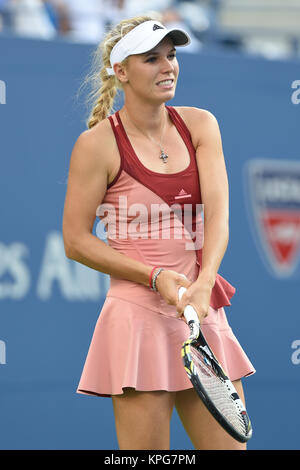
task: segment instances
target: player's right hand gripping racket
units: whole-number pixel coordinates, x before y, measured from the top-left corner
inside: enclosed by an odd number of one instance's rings
[[[186,305],[184,312],[184,316],[190,328],[190,337],[183,343],[181,352],[185,369],[189,378],[202,401],[209,411],[224,429],[234,438],[240,442],[246,442],[252,437],[252,428],[250,420],[244,405],[238,395],[237,391],[224,371],[206,341],[201,329],[197,313],[191,305]],[[187,289],[182,286],[179,290],[179,300]]]

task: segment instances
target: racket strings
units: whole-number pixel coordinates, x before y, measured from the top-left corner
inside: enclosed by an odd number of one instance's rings
[[[244,435],[247,433],[246,425],[237,402],[230,396],[232,392],[226,385],[226,381],[218,375],[216,368],[213,367],[212,363],[206,354],[193,347],[190,350],[192,359],[194,366],[195,372],[197,372],[199,379],[209,398],[220,412],[233,427],[240,433]]]

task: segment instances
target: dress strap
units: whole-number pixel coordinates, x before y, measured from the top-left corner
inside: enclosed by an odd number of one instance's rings
[[[184,121],[178,112],[175,108],[170,106],[165,106],[168,111],[174,124],[185,143],[191,155],[194,155],[194,159],[195,157],[195,149],[193,145],[192,138],[189,130]]]
[[[125,158],[124,153],[124,145],[126,144],[126,140],[125,140],[121,130],[120,127],[116,114],[114,114],[108,117],[115,137],[119,152],[121,161],[119,170],[113,181],[107,186],[107,190],[108,189],[116,182],[120,175],[124,167]]]

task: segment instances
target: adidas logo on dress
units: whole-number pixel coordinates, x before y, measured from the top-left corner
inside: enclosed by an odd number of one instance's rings
[[[184,189],[181,189],[177,196],[175,196],[175,199],[178,199],[190,197],[193,195],[187,193]]]

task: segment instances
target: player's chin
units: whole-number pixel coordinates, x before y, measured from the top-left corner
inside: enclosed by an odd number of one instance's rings
[[[175,95],[175,87],[171,88],[173,89],[167,90],[159,90],[158,94],[157,92],[156,95],[157,99],[162,102],[165,102],[171,100]]]

